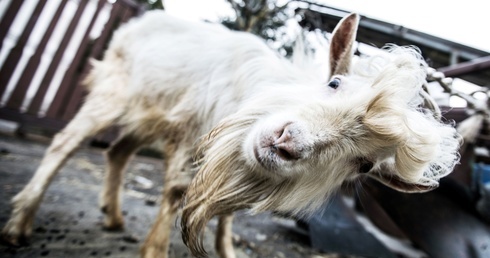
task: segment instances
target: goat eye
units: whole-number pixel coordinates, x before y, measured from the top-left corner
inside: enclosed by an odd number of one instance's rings
[[[340,78],[334,77],[327,85],[332,88],[335,89],[337,89],[339,86],[341,82]]]
[[[375,165],[371,162],[364,162],[360,165],[359,169],[359,173],[366,174],[364,173],[368,173],[373,167]]]

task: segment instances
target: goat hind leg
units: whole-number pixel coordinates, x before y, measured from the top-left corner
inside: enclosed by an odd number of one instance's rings
[[[117,111],[117,107],[108,108],[107,99],[96,98],[88,98],[86,103],[68,125],[60,132],[56,134],[51,144],[44,155],[40,165],[29,182],[20,193],[17,194],[12,200],[13,209],[9,220],[4,227],[2,231],[3,240],[13,245],[18,245],[31,235],[33,219],[46,190],[53,178],[67,159],[77,148],[86,137],[93,135],[106,128],[121,114]]]
[[[141,249],[141,257],[146,258],[163,257],[167,257],[168,255],[170,239],[170,233],[174,224],[171,222],[175,221],[176,214],[178,211],[181,199],[187,187],[183,185],[176,185],[172,186],[166,186],[162,196],[162,200],[158,216],[144,244]]]
[[[132,134],[123,134],[110,148],[106,153],[107,166],[103,189],[100,196],[100,206],[101,210],[105,215],[104,224],[104,228],[108,230],[119,230],[123,228],[124,222],[121,210],[121,196],[124,171],[126,166],[134,152],[142,145],[144,144],[144,141]]]
[[[232,228],[233,214],[227,214],[219,216],[218,221],[218,226],[216,231],[216,235],[215,244],[216,251],[220,258],[236,258],[232,241]]]
[[[174,225],[176,214],[178,212],[181,200],[189,184],[190,180],[191,163],[189,158],[192,150],[183,144],[178,144],[177,141],[166,145],[163,152],[167,156],[164,160],[165,173],[164,178],[164,189],[160,209],[156,220],[141,249],[141,256],[145,258],[162,257],[167,257],[169,248],[170,237],[170,233]]]

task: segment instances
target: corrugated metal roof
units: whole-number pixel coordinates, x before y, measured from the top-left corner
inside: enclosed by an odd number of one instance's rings
[[[390,23],[362,16],[360,23],[357,37],[357,41],[370,45],[381,47],[388,43],[393,43],[399,45],[414,45],[420,48],[429,65],[435,68],[449,72],[453,72],[449,76],[456,76],[481,86],[490,86],[490,63],[489,59],[490,53],[421,32],[395,24]],[[311,3],[313,4],[303,5],[296,9],[296,13],[300,14],[303,18],[299,25],[312,30],[315,29],[331,32],[342,17],[349,13],[346,11],[319,4]]]

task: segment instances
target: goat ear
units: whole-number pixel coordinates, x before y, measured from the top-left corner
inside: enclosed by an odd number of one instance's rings
[[[329,56],[330,60],[330,78],[335,74],[345,75],[349,72],[352,56],[352,50],[353,44],[355,40],[359,21],[359,15],[355,13],[352,13],[341,20],[334,30],[330,45],[330,51]]]

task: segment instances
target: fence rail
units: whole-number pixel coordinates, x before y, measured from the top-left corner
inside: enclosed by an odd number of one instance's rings
[[[86,90],[79,84],[90,67],[89,58],[100,59],[114,29],[127,20],[142,13],[145,8],[129,0],[5,0],[0,3],[0,119],[16,122],[24,129],[38,128],[47,133],[51,134],[61,129],[75,114],[82,103]]]

